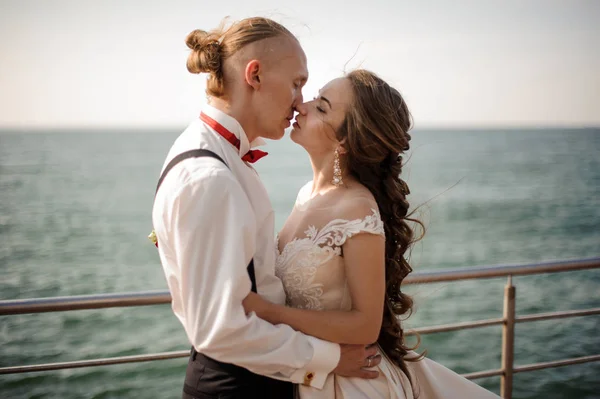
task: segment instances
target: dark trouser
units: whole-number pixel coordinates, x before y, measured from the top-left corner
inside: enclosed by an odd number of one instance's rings
[[[244,398],[279,399],[293,399],[294,393],[294,387],[292,383],[280,381],[252,373],[246,369],[230,364],[219,362],[199,353],[192,349],[187,368],[182,397],[184,399],[239,399]]]

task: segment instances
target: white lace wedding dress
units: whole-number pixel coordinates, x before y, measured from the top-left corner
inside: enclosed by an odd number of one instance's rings
[[[276,274],[282,280],[287,296],[287,305],[297,308],[319,310],[351,310],[351,298],[345,275],[344,260],[342,253],[342,245],[354,235],[363,233],[385,235],[382,222],[377,209],[371,209],[371,213],[353,220],[331,219],[331,211],[313,212],[314,217],[301,219],[322,221],[320,229],[308,223],[304,236],[297,236],[287,242],[278,254],[276,264]],[[342,377],[330,374],[322,390],[300,385],[297,392],[301,399],[333,398],[370,399],[388,398],[409,399],[417,397],[421,399],[456,398],[497,398],[499,397],[439,364],[427,358],[417,362],[406,362],[413,382],[414,391],[405,375],[385,356],[378,367],[379,377],[373,380]],[[292,215],[302,213],[298,201]],[[306,187],[299,194],[299,200]]]

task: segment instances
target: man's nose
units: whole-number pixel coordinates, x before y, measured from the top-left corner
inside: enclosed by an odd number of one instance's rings
[[[303,103],[303,97],[301,89],[296,95],[294,102],[294,107],[296,108],[298,105]]]

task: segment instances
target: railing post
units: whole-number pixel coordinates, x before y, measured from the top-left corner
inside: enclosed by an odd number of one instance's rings
[[[509,275],[504,292],[504,302],[503,319],[504,317],[502,340],[502,367],[503,373],[501,377],[501,397],[505,399],[511,399],[512,397],[514,358],[514,346],[515,324],[515,302],[516,290],[512,283],[512,276]]]

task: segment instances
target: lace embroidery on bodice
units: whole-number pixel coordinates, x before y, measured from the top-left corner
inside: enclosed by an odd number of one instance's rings
[[[341,255],[341,246],[353,235],[363,232],[385,236],[383,223],[377,210],[372,209],[372,214],[367,216],[363,219],[350,220],[336,219],[329,222],[320,231],[311,224],[305,232],[306,238],[300,238],[296,237],[286,244],[280,254],[276,241],[277,255],[275,273],[282,280],[286,294],[288,305],[298,308],[321,310],[325,308],[321,301],[323,295],[330,287],[325,280],[335,280],[335,274],[343,273],[343,268],[335,268],[336,264],[344,261]],[[328,265],[332,267],[331,273],[327,273],[327,278],[315,278],[317,274],[323,267]]]

